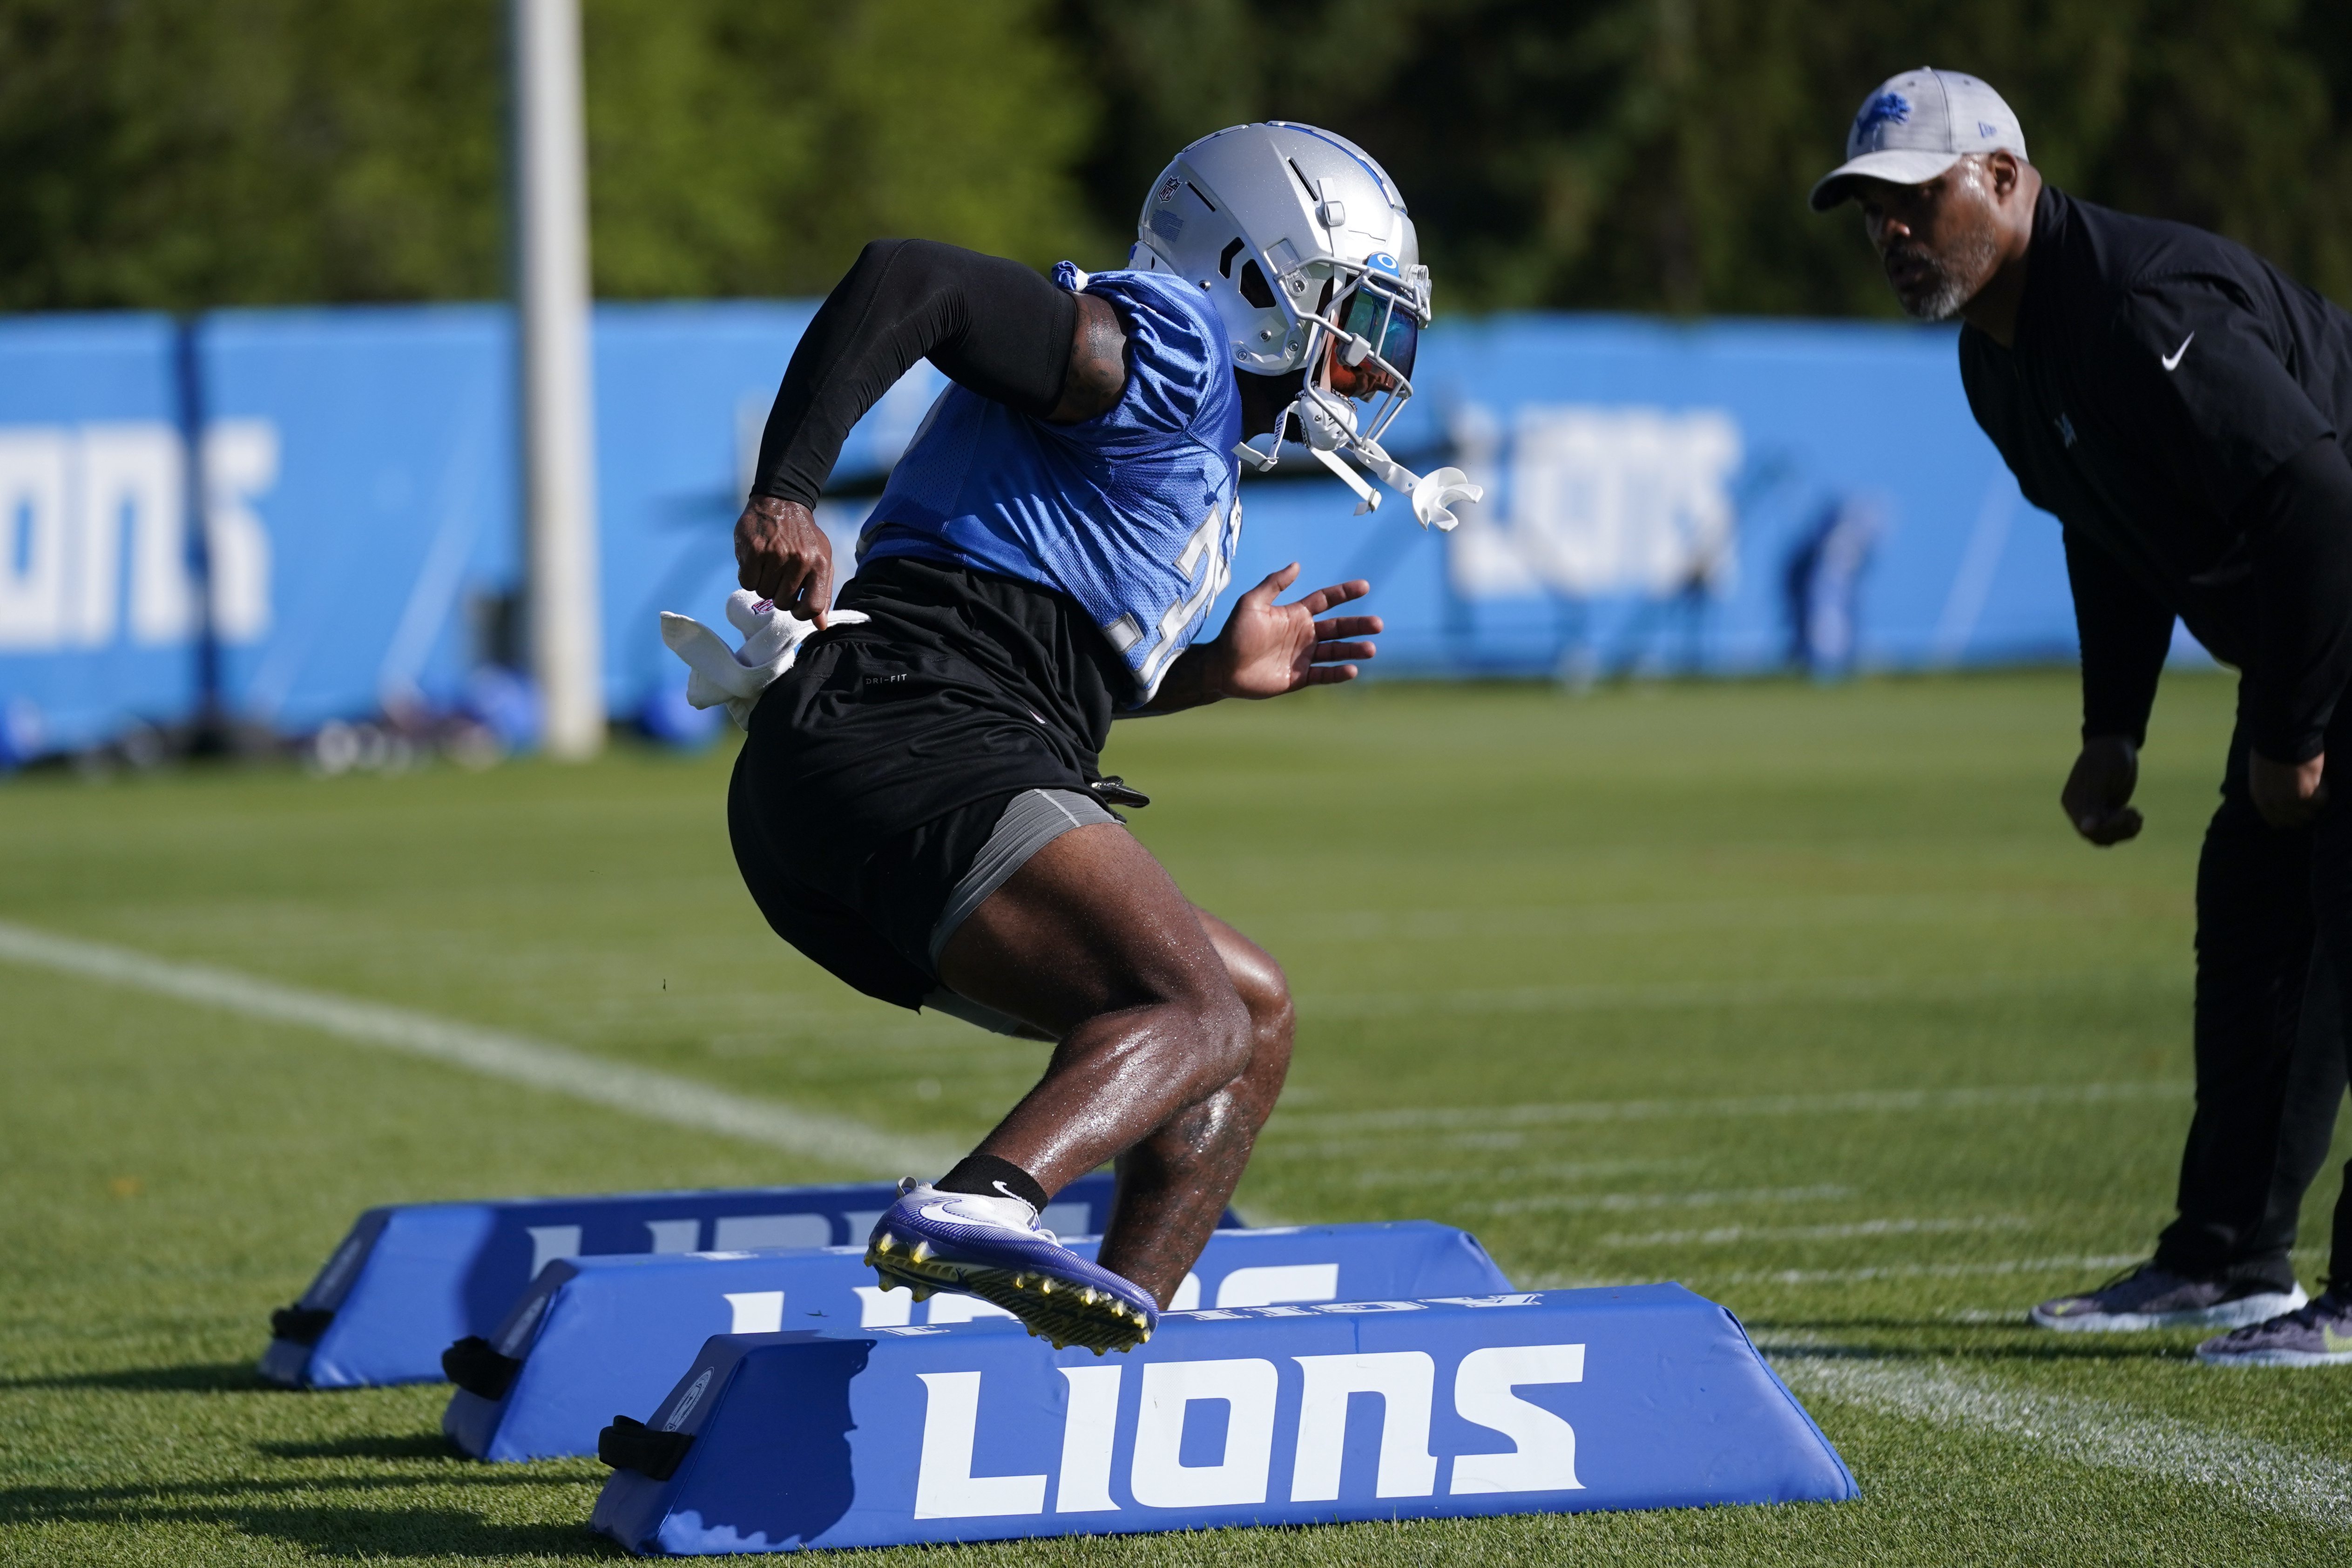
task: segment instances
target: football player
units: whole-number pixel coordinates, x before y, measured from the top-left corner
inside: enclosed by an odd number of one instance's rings
[[[1277,603],[1299,570],[1286,566],[1242,595],[1219,636],[1196,641],[1227,576],[1241,526],[1239,462],[1272,463],[1286,428],[1375,506],[1360,469],[1409,495],[1422,522],[1452,527],[1451,503],[1477,495],[1454,468],[1418,477],[1390,460],[1378,439],[1405,399],[1431,294],[1403,199],[1378,164],[1348,141],[1307,126],[1237,126],[1186,147],[1147,195],[1128,268],[1088,276],[1064,261],[1049,281],[1024,266],[922,240],[872,243],[826,300],[793,354],[765,429],[754,486],[734,535],[742,584],[821,626],[757,702],[730,788],[730,827],[743,878],[784,940],[867,995],[1053,1042],[1043,1078],[968,1158],[933,1183],[909,1180],[873,1231],[867,1257],[887,1287],[963,1290],[1001,1305],[1053,1342],[1122,1350],[1147,1338],[1220,1218],[1286,1077],[1294,1016],[1281,968],[1249,939],[1190,902],[1109,807],[1144,802],[1097,767],[1111,720],[1353,679],[1381,621],[1329,612],[1370,591],[1357,580]],[[839,607],[866,618],[834,622],[834,561],[811,512],[850,426],[919,357],[950,377],[865,524]],[[1036,1222],[1054,1192],[1108,1160],[1117,1161],[1118,1198],[1096,1265],[1076,1257]]]

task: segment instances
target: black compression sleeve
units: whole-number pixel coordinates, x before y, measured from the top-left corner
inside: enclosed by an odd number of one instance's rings
[[[868,245],[821,308],[793,354],[763,433],[751,494],[814,505],[850,428],[918,359],[927,358],[958,384],[1025,414],[1043,417],[1057,404],[1067,371],[1078,307],[1074,295],[1018,263],[928,240],[878,240]]]
[[[2084,736],[2120,735],[2141,746],[2172,634],[2174,614],[2126,573],[2108,551],[2067,528],[2063,536],[2078,628],[2084,699]]]
[[[2281,466],[2253,491],[2234,518],[2251,542],[2259,634],[2252,661],[2247,670],[2249,738],[2255,751],[2277,762],[2301,763],[2322,752],[2330,719],[2352,673],[2352,468],[2332,436],[2314,443]]]

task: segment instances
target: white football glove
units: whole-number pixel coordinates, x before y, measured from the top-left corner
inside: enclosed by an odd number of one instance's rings
[[[745,637],[740,649],[730,649],[718,635],[690,616],[662,611],[660,618],[662,641],[690,668],[686,698],[698,710],[723,705],[739,729],[748,730],[749,714],[766,687],[793,666],[801,645],[817,629],[814,622],[787,614],[749,590],[738,589],[728,597],[725,616]],[[828,617],[833,624],[859,624],[869,618],[858,611],[834,611]]]

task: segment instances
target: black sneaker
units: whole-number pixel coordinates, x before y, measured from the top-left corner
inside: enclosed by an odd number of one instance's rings
[[[2149,1262],[2134,1267],[2089,1293],[2048,1300],[2032,1308],[2029,1317],[2035,1325],[2062,1331],[2127,1331],[2188,1327],[2231,1329],[2261,1322],[2303,1307],[2307,1299],[2298,1285],[2283,1291],[2262,1282],[2189,1279]]]
[[[2198,1346],[2197,1359],[2210,1365],[2271,1365],[2300,1367],[2352,1363],[2352,1301],[2331,1290],[2294,1310],[2211,1339]]]

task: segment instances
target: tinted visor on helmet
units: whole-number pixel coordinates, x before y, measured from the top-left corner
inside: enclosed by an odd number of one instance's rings
[[[1401,376],[1409,379],[1414,365],[1420,324],[1412,303],[1376,274],[1367,274],[1348,296],[1339,322],[1345,333],[1369,341],[1373,352]]]

